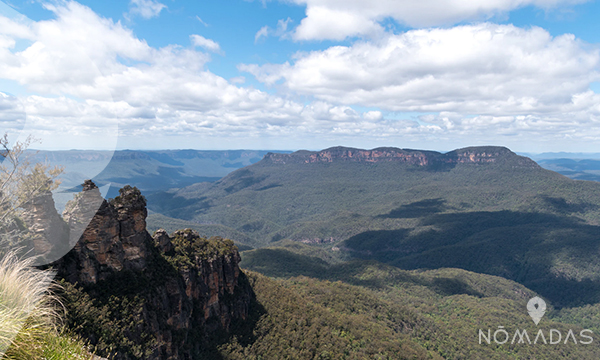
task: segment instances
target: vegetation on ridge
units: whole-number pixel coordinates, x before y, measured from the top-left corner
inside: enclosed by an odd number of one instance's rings
[[[202,343],[204,348],[191,356],[200,359],[409,359],[597,358],[600,345],[533,346],[526,344],[478,344],[478,329],[526,329],[531,336],[540,328],[579,332],[583,327],[595,329],[593,320],[598,318],[595,261],[587,261],[595,257],[598,207],[594,185],[571,183],[535,167],[517,170],[507,161],[484,169],[462,164],[444,169],[395,168],[382,164],[363,164],[383,176],[370,183],[360,178],[361,170],[352,178],[336,179],[349,189],[334,188],[334,177],[349,171],[335,164],[312,168],[316,188],[303,185],[291,177],[284,183],[269,182],[274,174],[243,171],[211,188],[204,188],[191,219],[178,222],[212,227],[211,231],[228,231],[235,236],[245,235],[256,245],[270,246],[243,252],[242,266],[269,276],[246,270],[242,281],[249,281],[256,295],[249,318],[232,324],[231,333],[214,333],[212,337],[174,332],[174,342],[184,347]],[[219,237],[197,238],[190,229],[173,233],[172,249],[163,254],[154,251],[148,268],[138,272],[124,271],[87,288],[65,283],[61,293],[68,309],[67,325],[87,338],[94,339],[102,353],[137,359],[147,358],[160,345],[146,314],[159,312],[149,297],[171,274],[192,268],[200,261],[232,252],[236,243]],[[548,300],[549,310],[542,323],[536,328],[526,312],[527,299],[540,294]],[[220,206],[227,224],[210,224],[209,215]],[[514,193],[506,184],[516,184],[515,179],[526,181]],[[278,204],[269,204],[275,194],[285,195]],[[274,217],[263,222],[251,220],[266,214]],[[384,177],[399,173],[404,183]],[[379,195],[377,185],[392,192]],[[172,219],[157,214],[158,219],[167,223]],[[275,214],[281,205],[292,209]],[[195,203],[187,188],[189,198],[186,205]],[[226,213],[236,203],[245,204]],[[591,198],[582,197],[591,188]],[[301,198],[289,197],[289,190]]]
[[[30,158],[25,154],[27,147],[34,139],[30,137],[23,142],[17,142],[11,146],[7,134],[0,138],[0,357],[9,360],[38,360],[49,359],[64,360],[76,358],[83,359],[93,359],[84,341],[72,336],[62,327],[61,310],[60,304],[50,291],[56,287],[51,286],[54,273],[37,269],[32,266],[39,259],[32,255],[32,245],[33,235],[22,220],[23,207],[38,196],[56,188],[57,184],[56,178],[61,172],[61,168],[52,168],[40,163],[32,164]]]
[[[214,237],[209,239],[201,237],[191,229],[185,229],[171,234],[172,249],[162,253],[149,241],[148,245],[150,253],[146,261],[147,267],[140,271],[132,271],[124,270],[113,273],[106,279],[84,286],[61,281],[62,290],[60,295],[67,310],[67,324],[70,329],[84,338],[92,339],[98,353],[120,359],[145,359],[157,356],[166,356],[163,349],[166,341],[172,341],[172,346],[182,353],[192,352],[196,359],[210,359],[217,345],[227,340],[227,335],[219,331],[208,335],[196,324],[192,323],[189,328],[180,328],[169,320],[161,307],[164,302],[168,304],[174,301],[174,306],[193,306],[191,323],[204,316],[198,301],[186,305],[173,300],[167,289],[179,286],[180,274],[188,272],[199,274],[203,271],[203,264],[219,257],[232,255],[237,249],[231,240]],[[164,339],[161,334],[168,329],[173,335],[173,339]],[[208,321],[219,321],[211,317]],[[181,290],[184,294],[186,290],[184,286]],[[174,308],[174,312],[183,310]],[[193,291],[201,291],[195,287]]]
[[[256,248],[277,246],[278,241],[288,239],[315,245],[322,251],[323,259],[373,259],[405,269],[454,267],[487,274],[502,276],[528,286],[552,301],[557,306],[578,306],[600,302],[600,270],[595,260],[599,253],[596,234],[600,232],[600,183],[572,180],[536,165],[530,160],[516,155],[505,149],[480,147],[467,149],[475,152],[500,154],[494,163],[456,163],[439,169],[392,161],[372,162],[338,161],[310,163],[288,160],[298,156],[306,159],[310,154],[276,155],[283,161],[265,160],[234,172],[209,187],[190,187],[170,194],[173,201],[180,200],[181,207],[161,210],[167,216],[178,217],[188,223],[211,224],[217,236],[221,231]],[[166,218],[161,218],[162,225],[170,221]],[[455,151],[457,157],[467,150]],[[148,206],[153,207],[151,195]]]
[[[519,344],[478,344],[478,329],[495,331],[502,325],[513,335],[516,329],[526,329],[533,338],[540,328],[547,333],[551,327],[565,333],[571,328],[578,333],[583,328],[598,328],[591,325],[599,314],[588,307],[556,310],[549,301],[548,313],[539,326],[535,326],[527,313],[526,302],[537,294],[523,286],[500,277],[474,273],[458,269],[417,270],[407,271],[373,261],[356,260],[352,262],[322,265],[308,259],[312,257],[280,248],[275,253],[266,248],[243,252],[243,267],[260,271],[279,280],[271,280],[259,276],[254,282],[265,281],[257,291],[257,297],[268,313],[278,307],[274,300],[270,303],[267,293],[284,294],[280,287],[294,293],[302,303],[318,304],[337,316],[348,315],[361,315],[363,320],[368,323],[375,322],[394,331],[398,336],[427,349],[429,356],[447,359],[504,359],[509,358],[570,359],[595,359],[600,351],[597,344],[589,346],[562,343],[560,348],[540,345]],[[285,322],[293,323],[300,314],[295,314],[292,306],[288,306],[289,318],[279,319],[278,331],[285,333]],[[295,257],[301,258],[297,262],[311,265],[304,267],[288,267],[284,264]],[[295,335],[291,334],[280,336],[284,339]],[[269,344],[282,342],[268,340]],[[581,321],[585,316],[590,320]]]

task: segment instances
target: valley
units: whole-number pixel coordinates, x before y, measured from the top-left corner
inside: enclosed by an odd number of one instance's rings
[[[527,357],[545,359],[595,359],[600,351],[598,342],[586,345],[565,342],[561,348],[520,344],[480,344],[477,336],[479,329],[524,329],[533,335],[539,330],[526,313],[527,300],[540,295],[549,306],[541,327],[547,329],[600,332],[596,319],[600,316],[600,266],[597,260],[600,249],[600,182],[574,180],[544,168],[532,160],[501,147],[472,147],[445,153],[389,148],[366,150],[338,147],[313,152],[265,153],[263,158],[216,179],[185,177],[199,182],[168,189],[143,191],[127,186],[105,205],[104,215],[90,225],[75,251],[57,264],[62,275],[69,328],[93,343],[101,355],[121,360],[171,358],[181,353],[192,359],[272,359],[284,357],[303,359],[499,359]],[[143,174],[133,169],[134,178]],[[205,331],[208,323],[215,332]]]

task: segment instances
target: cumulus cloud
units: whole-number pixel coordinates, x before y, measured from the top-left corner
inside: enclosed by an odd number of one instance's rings
[[[286,94],[270,93],[242,86],[243,78],[225,79],[206,70],[209,55],[195,48],[172,45],[161,48],[151,47],[122,24],[99,16],[75,1],[47,7],[56,14],[53,19],[24,23],[0,17],[0,78],[12,80],[36,95],[0,96],[1,121],[18,124],[20,114],[26,113],[29,129],[61,148],[106,148],[118,124],[119,137],[139,146],[161,148],[178,146],[225,148],[253,147],[274,148],[307,147],[318,148],[342,143],[368,146],[413,144],[417,141],[469,145],[494,129],[508,138],[526,137],[551,140],[586,141],[592,145],[599,139],[600,97],[588,89],[591,79],[597,79],[598,51],[568,35],[554,38],[543,30],[486,24],[445,29],[414,30],[401,35],[390,35],[376,42],[364,42],[296,55],[294,63],[241,66],[264,82],[278,85]],[[417,118],[394,114],[394,111],[434,112],[432,116]],[[30,45],[16,49],[15,42],[24,40]],[[180,139],[170,143],[160,142],[166,137]],[[365,106],[369,111],[360,110],[355,105]],[[266,146],[266,139],[275,139]]]
[[[376,34],[382,31],[380,21],[391,18],[400,23],[413,27],[426,27],[444,25],[448,25],[467,20],[487,20],[496,15],[527,6],[534,6],[544,9],[548,9],[582,3],[589,0],[485,0],[481,1],[459,0],[423,0],[419,1],[409,0],[382,0],[378,1],[360,0],[293,0],[295,3],[306,6],[306,16],[295,30],[293,36],[294,40],[319,40],[328,39],[339,40],[353,36],[360,36]]]
[[[282,86],[295,93],[312,96],[321,100],[345,105],[355,104],[395,111],[439,112],[448,111],[470,114],[504,115],[508,114],[555,113],[562,110],[562,106],[572,103],[574,96],[588,90],[591,82],[599,80],[600,53],[597,48],[584,44],[572,35],[553,37],[541,28],[524,29],[513,26],[484,23],[447,29],[412,30],[400,35],[390,35],[377,42],[359,42],[349,46],[334,46],[322,51],[298,54],[294,64],[241,65],[240,69],[251,73],[259,80],[270,85],[281,82]]]
[[[26,118],[26,114],[23,106],[20,100],[15,96],[0,92],[0,124],[3,129],[18,129],[22,128],[25,122]]]
[[[203,36],[194,34],[189,36],[194,46],[201,47],[207,50],[214,52],[221,52],[221,50],[220,45],[216,42],[210,39],[204,38]]]
[[[143,18],[148,19],[159,16],[161,11],[167,7],[163,4],[155,0],[130,0],[130,14],[138,15]]]
[[[31,45],[21,51],[11,51],[11,45],[0,47],[0,77],[13,80],[36,92],[55,94],[67,93],[84,97],[104,97],[107,90],[96,86],[96,78],[101,75],[125,70],[126,66],[118,61],[119,57],[141,62],[155,61],[156,50],[148,46],[145,42],[134,37],[131,31],[120,24],[97,16],[92,10],[72,1],[63,6],[47,5],[47,8],[56,14],[57,19],[19,24],[23,29],[16,34],[12,28],[13,20],[0,17],[0,22],[9,26],[0,26],[0,37],[10,37],[13,42],[19,39],[30,41]]]
[[[13,24],[10,19],[0,18],[0,22],[14,26],[0,27],[0,33],[7,41],[0,43],[0,77],[18,82],[30,91],[53,96],[33,95],[9,99],[1,103],[7,117],[10,103],[19,100],[24,104],[29,130],[41,137],[49,138],[58,146],[78,147],[101,146],[103,141],[89,141],[109,136],[118,123],[121,136],[197,136],[225,139],[237,136],[248,138],[263,136],[286,136],[296,133],[326,133],[333,128],[356,127],[353,121],[362,117],[349,107],[338,107],[319,102],[318,106],[307,105],[254,89],[235,86],[243,79],[227,80],[208,71],[203,67],[209,58],[205,53],[175,45],[154,49],[119,23],[100,17],[88,8],[71,1],[63,6],[48,6],[57,18],[23,25]],[[199,36],[191,36],[196,45],[217,49],[210,41]],[[14,51],[14,42],[19,39],[26,39],[32,44],[21,51]]]
[[[383,28],[373,19],[358,11],[347,10],[343,8],[339,9],[334,9],[324,6],[308,6],[306,12],[306,16],[295,30],[293,36],[293,40],[343,40],[347,37],[352,36],[374,35],[383,32]]]

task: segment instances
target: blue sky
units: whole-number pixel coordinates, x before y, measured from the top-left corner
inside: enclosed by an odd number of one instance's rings
[[[156,0],[106,1],[10,1],[0,2],[0,123],[14,138],[31,134],[43,141],[35,147],[47,149],[158,149],[173,148],[218,149],[319,149],[337,145],[371,148],[381,146],[446,150],[473,145],[502,145],[524,152],[568,151],[597,152],[600,138],[600,40],[599,3],[580,0],[397,1],[337,0],[208,1]]]

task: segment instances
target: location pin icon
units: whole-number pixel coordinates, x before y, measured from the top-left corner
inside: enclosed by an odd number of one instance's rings
[[[533,297],[535,298],[530,299],[527,305],[527,309],[529,314],[533,320],[536,325],[537,325],[544,315],[546,310],[546,304],[544,300],[538,297]]]

